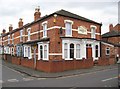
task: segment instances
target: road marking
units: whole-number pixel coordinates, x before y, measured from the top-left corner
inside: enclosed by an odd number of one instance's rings
[[[43,80],[47,78],[45,78],[39,78],[36,80]]]
[[[30,77],[29,77],[27,78],[23,78],[23,81],[30,81],[34,79]]]
[[[8,82],[18,82],[20,80],[14,79],[8,79]]]
[[[68,75],[61,77],[55,78],[57,79],[61,79],[65,78],[74,77],[81,76],[89,74],[97,73],[106,71],[118,69],[119,68],[115,68],[111,69],[100,70],[93,72],[85,73],[72,75]]]
[[[113,78],[108,78],[101,81],[104,82],[111,80],[118,78],[119,77],[111,77]]]

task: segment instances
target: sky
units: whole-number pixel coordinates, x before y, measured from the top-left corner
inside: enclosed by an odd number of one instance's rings
[[[102,34],[108,32],[109,30],[109,24],[113,24],[114,27],[118,22],[118,1],[120,0],[0,0],[0,34],[4,28],[7,32],[8,32],[9,25],[12,24],[14,29],[18,28],[18,22],[20,18],[22,18],[24,23],[25,24],[29,23],[33,21],[34,21],[34,16],[35,8],[39,6],[40,6],[41,17],[45,15],[48,15],[56,11],[63,9],[76,14],[84,17],[95,21],[103,24],[101,30],[102,30]]]

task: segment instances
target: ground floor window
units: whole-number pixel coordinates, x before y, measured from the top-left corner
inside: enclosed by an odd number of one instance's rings
[[[29,57],[27,58],[31,59],[31,46],[24,46],[24,57]]]
[[[106,55],[109,56],[110,54],[110,48],[106,48]]]
[[[67,58],[68,58],[68,44],[66,42],[64,45],[64,57]]]
[[[81,55],[80,57],[80,44],[78,42],[77,44],[71,43],[64,43],[63,48],[64,48],[63,52],[64,54],[64,58],[67,59],[71,59],[75,58],[80,59]]]
[[[43,46],[41,44],[40,49],[40,59],[43,59]]]
[[[76,47],[76,58],[80,58],[80,44],[77,44]]]
[[[95,48],[95,56],[97,59],[98,55],[98,45],[96,45]]]
[[[72,42],[70,45],[70,58],[74,58],[74,44]]]
[[[14,47],[12,47],[11,50],[11,55],[14,55]]]
[[[38,54],[38,60],[42,59],[43,60],[48,60],[49,59],[48,56],[49,50],[48,43],[40,43],[38,47],[39,50],[38,51],[39,56]]]

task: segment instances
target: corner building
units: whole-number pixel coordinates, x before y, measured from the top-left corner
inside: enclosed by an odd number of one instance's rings
[[[64,10],[60,10],[49,15],[48,15],[41,17],[41,13],[39,8],[35,9],[34,17],[34,21],[23,26],[23,22],[21,18],[18,23],[18,28],[13,30],[12,24],[11,26],[10,24],[9,31],[7,34],[3,29],[2,38],[3,36],[4,53],[9,55],[18,56],[15,58],[10,58],[13,63],[28,67],[33,68],[47,72],[59,72],[67,70],[83,68],[88,68],[93,66],[95,60],[99,60],[99,59],[101,55],[100,48],[101,42],[100,44],[101,36],[101,28],[102,24],[88,19],[72,13]]]

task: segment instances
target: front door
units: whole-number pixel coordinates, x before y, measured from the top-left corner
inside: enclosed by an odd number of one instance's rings
[[[86,47],[86,57],[88,58],[92,58],[92,49],[91,44],[87,44]]]

